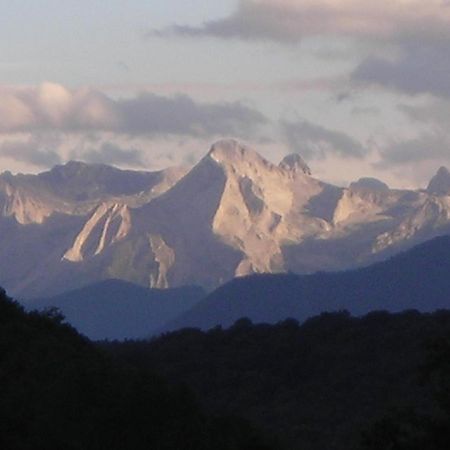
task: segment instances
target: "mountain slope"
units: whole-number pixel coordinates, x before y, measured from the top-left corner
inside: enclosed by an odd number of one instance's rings
[[[383,259],[439,235],[450,233],[450,196],[448,190],[448,170],[441,168],[427,190],[408,191],[391,189],[379,180],[363,178],[346,188],[336,187],[316,179],[298,154],[288,155],[277,166],[265,159],[254,150],[236,140],[221,140],[214,144],[207,155],[191,169],[175,168],[153,173],[126,171],[106,166],[71,162],[38,175],[0,174],[0,281],[11,293],[24,299],[40,296],[50,296],[91,283],[114,278],[153,288],[166,288],[197,284],[211,291],[234,277],[260,273],[308,273],[356,268]]]
[[[386,310],[394,312],[410,309],[415,309],[426,312],[450,307],[450,235],[432,240],[389,260],[362,269],[338,273],[319,273],[312,275],[262,275],[236,279],[214,291],[195,307],[162,329],[166,331],[187,327],[211,328],[217,325],[229,326],[239,318],[247,317],[256,322],[273,323],[291,317],[302,321],[321,312],[346,310],[359,315],[375,310]]]
[[[183,287],[165,290],[149,289],[118,280],[107,280],[72,291],[67,292],[51,298],[42,299],[35,299],[27,305],[30,309],[42,309],[52,307],[57,307],[65,317],[67,321],[81,333],[94,340],[107,339],[125,339],[142,338],[150,334],[154,330],[188,310],[204,297],[205,293],[201,288],[193,287]]]
[[[23,298],[35,297],[39,295],[51,295],[92,282],[112,277],[95,261],[75,266],[66,262],[71,260],[84,262],[86,255],[92,256],[99,253],[106,247],[124,238],[130,229],[130,210],[147,203],[167,190],[185,174],[185,168],[172,168],[158,172],[146,172],[126,171],[103,165],[90,165],[73,161],[38,175],[13,175],[7,172],[0,175],[0,280],[8,291]]]

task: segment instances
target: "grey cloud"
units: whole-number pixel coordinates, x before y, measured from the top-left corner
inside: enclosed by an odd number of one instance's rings
[[[379,85],[413,95],[426,93],[438,96],[450,97],[450,38],[446,46],[430,43],[418,45],[406,42],[398,43],[402,55],[393,60],[376,57],[369,57],[360,64],[352,74],[353,82]]]
[[[438,96],[450,97],[450,8],[445,0],[381,0],[374,2],[363,0],[341,1],[335,0],[241,0],[234,12],[224,18],[206,22],[199,26],[175,25],[165,29],[151,32],[150,36],[173,36],[231,38],[258,41],[272,41],[280,43],[296,43],[307,37],[315,36],[336,37],[351,37],[359,49],[352,48],[352,54],[367,54],[368,49],[376,49],[375,56],[366,57],[352,74],[352,82],[359,85],[373,84],[411,94],[429,93]],[[401,53],[396,59],[380,58],[379,53],[387,50]]]
[[[450,131],[448,127],[450,114],[450,101],[440,100],[435,100],[423,105],[414,105],[402,104],[398,105],[398,109],[405,114],[408,118],[417,123],[429,125],[440,130],[443,133]]]
[[[230,16],[222,19],[205,22],[201,27],[195,27],[180,25],[174,25],[163,30],[152,31],[147,34],[150,36],[158,36],[162,37],[171,36],[181,36],[196,37],[209,36],[221,38],[236,38],[246,40],[269,40],[285,42],[298,42],[302,36],[302,28],[299,22],[299,18],[296,14],[292,14],[292,10],[286,8],[279,4],[273,3],[256,2],[241,0],[237,10]]]
[[[126,164],[124,165],[142,166],[143,164],[141,152],[138,150],[133,148],[127,149],[123,148],[116,144],[109,142],[103,142],[99,148],[92,148],[82,152],[77,151],[73,151],[71,155],[71,159],[81,159],[89,163],[118,164],[116,165]]]
[[[381,162],[376,165],[382,168],[388,168],[394,165],[399,165],[411,163],[417,163],[429,161],[436,161],[436,164],[443,164],[450,161],[450,133],[448,127],[448,118],[450,115],[450,102],[443,100],[429,100],[427,103],[419,105],[410,105],[404,104],[398,105],[398,109],[417,125],[420,125],[421,130],[416,137],[402,141],[392,141],[380,150]]]
[[[165,97],[149,93],[144,93],[132,98],[118,100],[110,98],[98,91],[82,89],[72,92],[60,85],[46,83],[40,87],[11,90],[0,90],[0,132],[66,131],[70,132],[105,131],[132,135],[163,136],[173,135],[178,136],[211,137],[223,135],[233,135],[237,137],[250,137],[267,119],[259,112],[239,102],[204,103],[198,102],[185,95],[180,95],[173,97]]]
[[[259,126],[267,122],[266,118],[260,113],[238,102],[209,104],[196,102],[188,96],[180,95],[170,98],[163,97],[153,94],[145,93],[133,99],[117,101],[117,109],[119,118],[118,131],[131,134],[182,135],[200,137],[206,137],[220,135],[250,136]]]
[[[307,158],[318,159],[323,159],[330,154],[337,154],[343,157],[363,158],[366,155],[367,151],[359,142],[350,136],[342,132],[328,129],[304,120],[294,122],[284,121],[281,122],[282,132],[288,144],[292,150],[301,154]]]
[[[393,142],[381,150],[381,162],[374,164],[379,168],[387,169],[395,165],[399,166],[410,163],[415,163],[435,160],[440,161],[445,160],[450,161],[450,137],[440,133],[423,133],[417,137],[409,140]]]
[[[52,166],[61,162],[61,159],[57,152],[49,147],[52,143],[47,143],[43,139],[33,137],[26,140],[16,141],[6,141],[0,144],[0,156],[7,157],[19,162],[29,163],[35,166],[42,167],[47,167]]]
[[[356,106],[352,108],[351,113],[352,115],[357,116],[365,116],[369,115],[376,116],[380,115],[381,113],[380,109],[376,107],[372,107],[368,106],[367,107],[361,106]]]
[[[148,36],[174,36],[232,38],[247,40],[269,40],[288,43],[299,42],[304,36],[337,35],[359,37],[372,40],[386,39],[403,34],[420,32],[426,35],[445,33],[450,23],[449,9],[438,0],[429,0],[425,2],[418,0],[380,0],[375,4],[366,0],[341,1],[337,0],[240,0],[235,11],[228,16],[221,19],[208,21],[199,26],[175,25],[162,30],[151,31]]]

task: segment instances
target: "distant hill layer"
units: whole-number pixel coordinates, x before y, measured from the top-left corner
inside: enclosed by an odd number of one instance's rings
[[[119,280],[107,280],[50,298],[35,299],[26,306],[32,309],[42,309],[56,306],[63,314],[68,322],[76,328],[81,333],[94,340],[106,339],[142,338],[149,335],[168,321],[172,320],[192,307],[205,296],[205,292],[199,287],[185,287],[163,290],[146,288]]]
[[[273,323],[291,317],[302,321],[310,317],[325,311],[347,310],[358,315],[381,309],[394,312],[409,309],[417,309],[425,312],[439,309],[450,308],[450,236],[444,236],[432,240],[383,262],[364,268],[352,271],[333,273],[319,273],[311,275],[261,275],[235,279],[216,290],[189,311],[167,325],[163,330],[170,330],[188,327],[199,327],[206,330],[217,325],[229,326],[242,317],[247,317],[258,323],[262,322]]]

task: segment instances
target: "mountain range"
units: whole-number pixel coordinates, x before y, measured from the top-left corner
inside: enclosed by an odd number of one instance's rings
[[[417,310],[423,312],[450,309],[450,236],[442,236],[426,242],[386,260],[363,268],[341,272],[321,272],[307,275],[279,274],[254,275],[235,279],[217,289],[201,301],[159,330],[164,332],[186,328],[198,328],[207,330],[217,326],[229,327],[242,318],[247,318],[256,323],[276,323],[291,317],[301,322],[325,312],[349,311],[357,317],[375,311],[401,312],[407,310]]]
[[[252,149],[234,140],[223,140],[214,144],[206,156],[192,168],[171,168],[157,172],[125,171],[110,166],[70,162],[37,175],[2,173],[0,179],[0,283],[11,294],[25,302],[32,298],[50,296],[108,279],[119,279],[146,287],[163,289],[197,284],[209,292],[235,277],[261,273],[308,273],[356,268],[383,259],[419,243],[450,231],[450,172],[442,167],[425,190],[393,190],[379,180],[363,178],[346,188],[334,186],[314,178],[309,168],[298,154],[289,155],[278,165],[269,162]]]

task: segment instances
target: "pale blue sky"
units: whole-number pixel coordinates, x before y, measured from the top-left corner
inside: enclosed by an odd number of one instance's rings
[[[150,28],[160,28],[175,22],[196,24],[208,19],[221,16],[232,10],[235,1],[207,2],[199,0],[181,1],[177,0],[159,1],[132,0],[128,1],[70,0],[22,0],[15,3],[2,0],[0,20],[0,82],[10,84],[21,83],[32,84],[50,80],[72,86],[102,84],[129,81],[142,82],[160,80],[169,72],[159,66],[179,63],[179,48],[172,46],[165,51],[166,46],[159,42],[156,46],[143,37]],[[188,75],[194,61],[190,57],[185,63]],[[124,73],[128,65],[130,73]]]
[[[273,161],[294,150],[303,154],[319,177],[344,184],[359,176],[377,176],[397,186],[423,186],[439,165],[450,164],[450,134],[443,125],[442,115],[450,115],[450,32],[450,10],[439,0],[431,0],[426,5],[416,0],[382,0],[376,5],[366,0],[230,0],[78,1],[34,0],[10,2],[0,0],[0,169],[36,171],[73,157],[89,160],[89,155],[114,146],[118,151],[101,153],[107,163],[152,169],[170,163],[183,163],[200,158],[214,140],[231,134],[250,143]],[[420,68],[428,67],[424,77]]]

